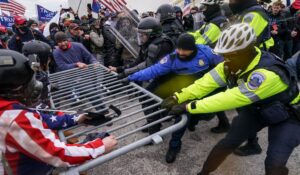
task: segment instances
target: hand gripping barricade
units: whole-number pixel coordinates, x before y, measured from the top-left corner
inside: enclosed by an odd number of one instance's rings
[[[55,83],[59,86],[59,90],[51,94],[52,108],[71,113],[78,111],[87,112],[104,112],[105,117],[108,121],[97,126],[78,125],[74,127],[59,131],[59,136],[62,141],[76,137],[79,143],[83,141],[86,135],[93,132],[105,132],[116,136],[118,141],[118,148],[110,153],[101,156],[76,167],[73,167],[61,173],[68,175],[79,175],[79,172],[85,171],[96,167],[106,162],[129,152],[135,149],[151,143],[157,144],[163,141],[163,136],[171,133],[183,127],[187,122],[187,117],[184,115],[179,123],[172,125],[168,123],[164,123],[164,128],[160,131],[152,135],[141,133],[140,131],[165,121],[173,117],[164,115],[165,109],[158,108],[162,100],[148,91],[133,83],[126,85],[122,84],[121,80],[118,80],[116,74],[108,72],[108,69],[101,65],[90,65],[85,69],[79,69],[77,68],[49,75],[51,83]],[[162,116],[159,120],[143,126],[147,118],[159,114]],[[65,131],[70,131],[75,134],[65,136],[64,134]],[[153,109],[152,113],[144,115],[144,111]],[[152,104],[148,106],[142,104]]]

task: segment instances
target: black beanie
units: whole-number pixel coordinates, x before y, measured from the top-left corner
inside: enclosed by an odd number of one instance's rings
[[[54,37],[57,44],[58,43],[64,41],[68,40],[67,39],[67,35],[63,32],[57,32]]]
[[[194,37],[192,35],[185,33],[183,34],[181,34],[178,39],[177,42],[177,47],[178,49],[189,50],[193,50],[193,51],[197,49],[196,46]]]

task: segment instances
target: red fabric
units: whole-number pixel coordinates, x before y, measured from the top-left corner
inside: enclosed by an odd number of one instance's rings
[[[294,9],[300,9],[300,0],[295,0],[293,4],[292,5]]]
[[[105,150],[102,140],[98,139],[84,144],[66,144],[60,141],[56,133],[48,128],[42,121],[41,117],[38,113],[34,113],[24,110],[14,109],[14,105],[20,105],[15,101],[6,101],[0,98],[0,126],[7,126],[6,119],[11,117],[15,118],[9,127],[10,129],[6,135],[2,135],[0,131],[0,137],[5,138],[5,143],[0,143],[11,149],[6,149],[5,154],[7,160],[14,173],[18,172],[20,166],[31,167],[25,163],[27,162],[20,162],[20,154],[23,154],[31,158],[56,167],[64,167],[79,164],[103,154]]]

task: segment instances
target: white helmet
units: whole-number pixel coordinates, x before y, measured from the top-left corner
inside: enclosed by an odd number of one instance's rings
[[[218,41],[214,50],[217,53],[223,54],[230,53],[244,49],[250,45],[251,44],[256,42],[256,35],[253,28],[248,24],[246,23],[239,23],[241,24],[236,24],[231,26],[223,31]]]
[[[223,4],[223,0],[201,0],[200,3],[200,4],[209,5],[219,4],[219,5]]]

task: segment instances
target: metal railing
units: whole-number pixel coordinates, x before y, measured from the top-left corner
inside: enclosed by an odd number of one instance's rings
[[[69,168],[68,170],[61,173],[68,175],[79,175],[80,172],[88,170],[145,145],[152,143],[157,144],[163,142],[163,137],[183,127],[187,122],[187,116],[182,116],[180,122],[176,124],[165,123],[173,116],[166,116],[165,109],[160,108],[161,99],[133,82],[127,85],[122,84],[117,78],[116,74],[108,72],[108,69],[101,65],[90,65],[85,69],[79,69],[77,68],[53,74],[50,75],[50,82],[58,85],[59,90],[51,94],[52,108],[66,111],[69,113],[76,113],[76,111],[91,112],[108,112],[105,117],[112,119],[105,123],[95,126],[78,125],[64,130],[59,131],[59,138],[63,141],[74,138],[78,139],[78,143],[82,142],[88,133],[97,132],[106,132],[115,136],[118,141],[118,148],[110,153],[101,156],[95,159],[88,161],[81,165]],[[163,123],[163,128],[158,132],[152,135],[142,134],[140,131],[161,123]],[[151,117],[159,115],[158,120],[145,125],[147,118]],[[123,115],[116,115],[116,111],[110,110],[112,105],[120,110]],[[66,136],[64,135],[65,131],[71,131],[73,134]]]

